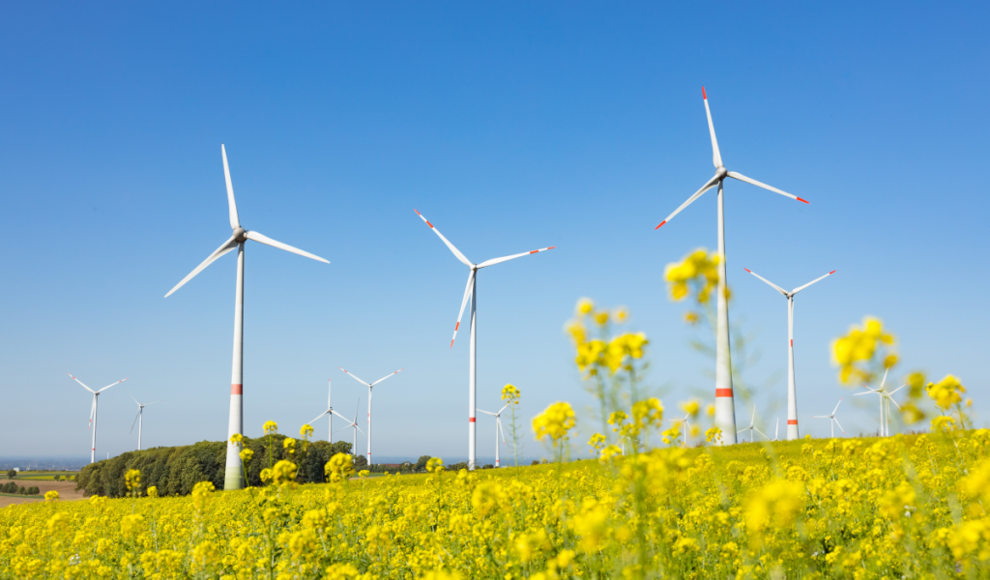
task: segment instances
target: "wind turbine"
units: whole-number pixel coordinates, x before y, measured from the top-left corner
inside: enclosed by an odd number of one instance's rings
[[[775,434],[774,441],[779,441],[779,417],[777,417],[775,430]]]
[[[330,398],[328,392],[328,406],[326,410],[308,423],[311,425],[327,414],[330,427],[330,431],[328,433],[328,442],[332,443],[332,435],[334,431],[332,429],[332,418],[334,414],[348,422],[351,420],[342,415],[332,408],[330,404]],[[356,422],[356,415],[355,420]]]
[[[236,248],[238,253],[235,299],[235,308],[231,397],[228,430],[224,490],[242,489],[244,483],[242,477],[242,464],[237,445],[230,442],[230,436],[242,433],[243,419],[243,332],[245,243],[248,239],[322,262],[330,263],[325,259],[267,237],[258,232],[245,230],[240,224],[225,149],[222,144],[221,148],[227,193],[230,225],[233,231],[232,236],[166,294],[166,298],[219,258]]]
[[[684,442],[685,446],[689,446],[690,428],[690,422],[689,424],[690,413],[686,413],[683,418],[678,418],[668,419],[665,421],[671,422],[682,427],[684,430]]]
[[[744,268],[745,270],[775,289],[787,298],[788,304],[788,407],[787,440],[795,440],[799,438],[797,412],[793,336],[793,324],[794,296],[802,290],[835,273],[835,270],[789,292],[774,284],[751,270]]]
[[[751,424],[743,429],[738,431],[738,434],[741,434],[749,430],[751,437],[751,444],[754,440],[754,432],[758,433],[766,439],[770,439],[766,435],[762,433],[759,429],[755,427],[755,408],[754,406],[751,420]]]
[[[502,428],[500,420],[500,414],[510,405],[506,404],[502,409],[495,413],[490,412],[479,409],[477,410],[488,415],[495,417],[496,429],[495,467],[500,468],[500,458],[499,451],[500,451],[498,443],[499,436],[501,436],[503,444],[506,444],[504,435],[504,431]]]
[[[66,373],[73,379],[87,390],[93,394],[93,398],[89,423],[89,427],[92,431],[91,463],[95,462],[96,435],[97,429],[98,398],[100,394],[113,386],[128,380],[128,378],[123,379],[96,391],[92,390],[78,379],[69,373]]]
[[[139,403],[125,388],[125,390],[138,406],[138,411],[129,433],[132,433],[135,425],[135,423],[138,427],[139,432],[138,445],[138,450],[142,450],[142,439],[143,417],[143,408],[163,401],[160,400],[145,404]]]
[[[879,389],[872,389],[863,384],[863,387],[868,391],[855,394],[854,396],[858,396],[872,394],[878,394],[880,397],[880,420],[881,424],[880,433],[881,436],[889,436],[890,411],[889,404],[892,403],[900,410],[900,406],[891,396],[908,385],[903,385],[892,391],[888,392],[885,388],[885,384],[889,368],[886,370]]]
[[[368,383],[341,367],[337,367],[359,382],[367,386],[369,394],[367,426],[368,426],[367,439],[367,464],[372,466],[372,388],[376,385],[404,370],[404,367],[372,383]]]
[[[345,420],[350,421],[350,424],[337,430],[340,431],[349,428],[353,428],[353,432],[352,453],[356,453],[356,435],[358,431],[365,433],[360,428],[357,423],[357,418],[359,410],[360,400],[359,398],[358,404],[356,408],[354,420],[352,421],[341,415],[335,411],[332,412]]]
[[[464,295],[450,346],[452,348],[467,301],[471,298],[471,311],[470,316],[471,328],[469,352],[469,406],[468,469],[473,470],[476,466],[476,410],[477,347],[476,306],[477,299],[476,280],[476,273],[480,269],[521,257],[552,249],[556,246],[547,247],[512,255],[492,259],[476,264],[470,261],[449,241],[418,211],[414,210],[421,219],[433,230],[459,261],[469,268],[469,274]]]
[[[734,444],[736,440],[736,427],[732,386],[728,312],[726,292],[726,259],[724,234],[723,181],[728,177],[760,187],[807,204],[806,200],[733,171],[728,171],[723,164],[716,137],[706,93],[703,86],[703,95],[713,152],[713,161],[716,171],[714,176],[654,229],[660,228],[711,188],[718,186],[717,209],[718,253],[720,257],[717,296],[716,386],[715,417],[715,424],[722,431],[725,444]]]
[[[842,398],[840,398],[835,408],[831,414],[827,416],[812,416],[812,418],[826,418],[830,419],[831,437],[834,438],[834,426],[837,425],[840,427],[840,432],[841,430],[844,435],[844,431],[835,416],[838,408],[841,403]]]

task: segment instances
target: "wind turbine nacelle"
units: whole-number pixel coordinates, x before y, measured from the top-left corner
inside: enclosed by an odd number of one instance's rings
[[[247,231],[239,226],[234,228],[233,232],[233,236],[232,236],[237,243],[243,243],[247,239],[246,236]]]

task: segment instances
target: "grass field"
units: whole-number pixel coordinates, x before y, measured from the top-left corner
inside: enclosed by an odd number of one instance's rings
[[[14,481],[53,481],[56,475],[63,479],[76,476],[81,472],[75,471],[21,471],[14,479]]]
[[[941,435],[800,441],[699,448],[665,448],[630,456],[496,470],[449,472],[349,480],[349,461],[329,464],[329,475],[339,483],[295,485],[290,462],[279,463],[268,486],[233,492],[210,491],[208,483],[186,497],[97,498],[76,502],[42,502],[0,510],[0,578],[41,576],[82,578],[169,577],[276,578],[637,578],[658,577],[817,578],[984,577],[990,575],[990,518],[982,508],[990,499],[990,431],[956,431]]]

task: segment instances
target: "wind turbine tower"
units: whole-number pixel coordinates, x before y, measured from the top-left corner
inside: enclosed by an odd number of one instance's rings
[[[797,406],[796,399],[796,388],[793,335],[794,296],[799,292],[835,273],[835,270],[789,292],[750,270],[743,268],[748,272],[775,289],[788,299],[788,407],[787,440],[795,440],[799,438]]]
[[[732,382],[728,311],[726,292],[727,285],[725,240],[724,236],[723,183],[727,176],[807,204],[806,200],[733,171],[728,171],[723,164],[718,145],[706,93],[703,86],[703,97],[708,123],[713,153],[713,162],[716,171],[714,176],[655,228],[656,230],[667,223],[708,190],[717,186],[717,225],[719,265],[719,279],[717,293],[716,377],[715,424],[721,431],[726,444],[736,444],[736,428]]]
[[[449,241],[443,236],[435,226],[416,210],[419,216],[438,236],[460,262],[469,268],[469,274],[458,317],[450,346],[452,348],[467,301],[471,299],[471,311],[470,318],[471,328],[469,354],[469,370],[468,465],[468,470],[473,470],[476,466],[476,414],[477,410],[476,399],[477,359],[477,307],[477,296],[476,283],[478,270],[504,262],[555,248],[554,246],[539,249],[489,260],[476,264],[470,261]]]
[[[88,391],[93,394],[89,427],[92,431],[91,459],[91,463],[95,463],[96,438],[97,430],[98,400],[100,394],[110,388],[127,380],[126,378],[116,382],[96,391],[91,389],[71,374],[67,373],[70,377],[82,386]]]
[[[243,488],[242,464],[237,446],[230,442],[230,436],[243,433],[243,330],[245,249],[247,240],[251,240],[322,262],[330,263],[323,258],[269,238],[257,232],[244,229],[240,224],[224,145],[221,148],[228,201],[229,220],[233,235],[166,294],[166,298],[181,287],[220,257],[236,249],[238,253],[235,298],[234,334],[230,408],[228,426],[224,490],[232,490]]]

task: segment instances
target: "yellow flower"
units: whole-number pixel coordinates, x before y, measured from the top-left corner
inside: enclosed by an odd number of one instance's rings
[[[362,470],[358,472],[358,477],[362,478],[362,479],[366,477],[370,474],[370,470]]]
[[[272,480],[277,485],[294,481],[297,473],[297,467],[295,463],[287,460],[279,460],[272,469]]]
[[[300,437],[306,438],[312,436],[314,430],[312,426],[308,424],[304,424],[300,429]]]
[[[125,484],[128,491],[136,491],[140,488],[141,476],[140,471],[136,469],[131,469],[126,472],[125,477]]]
[[[267,482],[271,481],[272,477],[273,477],[273,473],[272,469],[268,468],[263,468],[260,473],[260,478],[263,483],[267,483]]]
[[[58,491],[51,490],[45,493],[44,497],[46,502],[54,502],[59,500],[59,495]]]
[[[693,325],[697,324],[700,320],[699,314],[693,311],[686,311],[683,316],[685,321],[689,324]]]
[[[594,304],[592,300],[588,298],[580,298],[577,303],[576,310],[577,314],[582,315],[586,315],[592,312],[594,308]]]
[[[278,424],[274,421],[268,421],[263,424],[264,434],[276,434],[278,430]]]
[[[552,439],[555,444],[561,439],[567,437],[568,433],[575,425],[575,413],[569,404],[565,402],[558,402],[549,406],[544,412],[533,419],[532,424],[537,440],[542,440],[548,436]]]
[[[682,410],[692,417],[696,417],[700,410],[700,403],[696,400],[691,400],[686,402],[682,402],[680,406]]]
[[[147,496],[151,498],[155,498],[159,497],[158,495],[158,491],[156,486],[151,486],[146,489]]]
[[[294,454],[296,441],[294,439],[286,437],[283,441],[283,447],[288,453],[290,455]]]
[[[124,516],[121,520],[121,529],[122,535],[126,538],[131,538],[137,536],[141,529],[144,517],[140,514],[132,514]]]
[[[614,310],[612,317],[617,323],[622,324],[627,322],[629,318],[629,312],[627,308],[622,305]]]
[[[520,391],[518,388],[511,384],[507,384],[503,387],[501,397],[503,401],[509,404],[514,404],[518,405],[521,396]]]
[[[613,510],[606,505],[593,498],[584,498],[580,510],[571,520],[570,525],[580,539],[580,548],[587,553],[594,553],[600,549],[609,532],[608,519]]]
[[[501,509],[508,501],[508,497],[501,485],[495,482],[480,482],[475,488],[472,494],[471,502],[475,512],[478,517],[483,518],[496,511]]]
[[[706,249],[700,248],[687,255],[681,262],[668,264],[665,269],[664,276],[667,281],[672,300],[677,301],[683,300],[689,296],[693,287],[695,290],[695,300],[700,304],[707,303],[713,290],[717,287],[719,280],[718,266],[721,261],[717,253],[713,252],[709,254]]]
[[[231,435],[229,440],[232,445],[238,446],[242,445],[243,439],[243,435],[239,433],[235,433]]]
[[[606,437],[599,433],[593,434],[588,443],[588,444],[596,453],[600,453],[603,448],[606,441]]]
[[[353,474],[353,458],[351,454],[337,453],[324,465],[324,473],[331,483],[341,483],[347,481],[349,477]]]
[[[765,486],[750,493],[744,505],[746,528],[756,539],[770,525],[776,528],[786,528],[790,526],[804,503],[804,490],[802,484],[788,480],[776,479]]]
[[[243,463],[246,464],[250,462],[253,457],[253,450],[249,449],[250,448],[246,448],[240,451],[239,455]]]
[[[428,460],[426,466],[426,470],[429,472],[435,472],[439,474],[443,471],[443,461],[440,457],[435,457]]]
[[[599,312],[595,314],[595,322],[599,325],[604,325],[608,323],[609,319],[609,312]]]
[[[860,381],[870,382],[875,374],[869,370],[869,365],[881,348],[892,345],[895,340],[892,334],[884,331],[881,323],[878,319],[868,316],[863,319],[862,327],[851,326],[848,334],[833,341],[832,346],[833,362],[840,367],[839,379],[844,385]],[[883,355],[882,365],[887,369],[897,363],[897,356],[891,353]]]
[[[954,375],[948,375],[937,383],[929,383],[926,388],[930,398],[935,401],[936,405],[943,410],[947,410],[952,406],[962,401],[961,394],[966,392],[966,389]]]

